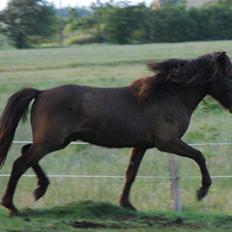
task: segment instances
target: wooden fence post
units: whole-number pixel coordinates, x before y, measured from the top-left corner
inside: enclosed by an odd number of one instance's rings
[[[175,155],[170,154],[169,162],[170,172],[171,191],[171,192],[174,205],[174,208],[176,212],[180,213],[182,212],[182,208],[180,196],[179,179],[179,172],[177,159]]]

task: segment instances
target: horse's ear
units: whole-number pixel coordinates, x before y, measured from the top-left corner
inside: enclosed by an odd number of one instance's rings
[[[216,52],[216,62],[217,60],[220,64],[224,64],[226,59],[226,55],[227,56],[225,51],[221,51],[223,52]]]
[[[216,55],[216,59],[215,59],[216,61],[219,65],[221,69],[223,74],[225,75],[227,71],[228,67],[228,59],[227,55],[225,51],[221,51],[223,52],[217,52]]]
[[[226,51],[222,51],[221,53],[220,51],[220,56],[225,56],[226,55]]]

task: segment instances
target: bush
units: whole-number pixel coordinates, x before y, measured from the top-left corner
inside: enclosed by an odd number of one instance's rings
[[[183,6],[175,7],[168,7],[157,10],[152,13],[152,33],[151,42],[178,42],[185,41],[208,40],[215,40],[232,39],[232,28],[230,24],[232,20],[232,8],[226,6],[228,5],[218,3],[214,5],[205,6],[201,8],[195,8],[187,9]]]
[[[190,16],[189,11],[184,8],[185,7],[172,7],[170,8],[165,8],[158,10],[154,11],[152,14],[152,37],[150,42],[175,42],[180,41],[178,42],[189,40],[194,40],[196,39],[197,31],[197,23],[194,19],[194,18]]]

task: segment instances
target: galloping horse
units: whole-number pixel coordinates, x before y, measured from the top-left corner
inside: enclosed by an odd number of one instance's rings
[[[13,140],[16,128],[20,120],[26,113],[30,102],[34,100],[31,110],[31,121],[33,140],[32,144],[24,145],[21,150],[22,155],[14,162],[9,181],[1,204],[13,214],[18,212],[13,203],[13,197],[18,180],[28,168],[32,168],[38,179],[38,185],[34,192],[35,200],[39,200],[45,193],[50,182],[39,164],[40,159],[49,153],[66,147],[71,141],[80,140],[93,144],[113,148],[132,147],[132,153],[126,175],[126,180],[120,200],[120,205],[127,208],[135,209],[129,199],[130,189],[135,178],[141,161],[147,149],[155,147],[162,151],[193,159],[199,166],[202,178],[201,186],[197,193],[197,197],[200,201],[206,195],[211,184],[211,180],[203,154],[181,140],[188,127],[192,113],[200,102],[206,95],[210,95],[232,112],[232,64],[225,52],[215,52],[191,60],[171,59],[158,63],[153,62],[147,65],[154,72],[153,76],[137,80],[127,87],[117,88],[101,88],[73,85],[66,85],[46,90],[40,90],[29,88],[18,91],[10,97],[0,120],[0,165],[3,165]]]

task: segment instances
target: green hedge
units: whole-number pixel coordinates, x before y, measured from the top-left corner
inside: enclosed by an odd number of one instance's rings
[[[78,22],[75,25],[74,30],[83,29],[85,34],[90,34],[86,31],[96,28],[102,39],[101,42],[120,43],[118,44],[131,43],[141,43],[164,42],[196,41],[199,40],[225,40],[232,39],[232,28],[231,24],[232,20],[232,4],[223,2],[218,2],[220,3],[208,5],[198,8],[187,8],[183,5],[169,6],[163,7],[159,9],[152,9],[142,4],[134,6],[124,5],[123,6],[106,4],[95,8],[90,15],[86,16],[89,20],[84,20],[84,18],[78,19],[81,23],[81,28]],[[82,24],[86,23],[86,27]],[[89,22],[90,19],[91,25]]]
[[[148,8],[145,17],[143,17],[144,21],[140,22],[137,26],[136,30],[142,32],[141,36],[138,42],[177,42],[186,41],[209,40],[227,40],[232,39],[232,28],[231,24],[232,20],[232,6],[225,4],[219,4],[206,6],[199,8],[193,8],[187,9],[183,6],[171,7],[166,7],[156,10],[149,10]],[[132,32],[131,38],[127,40],[133,40],[133,34]]]

